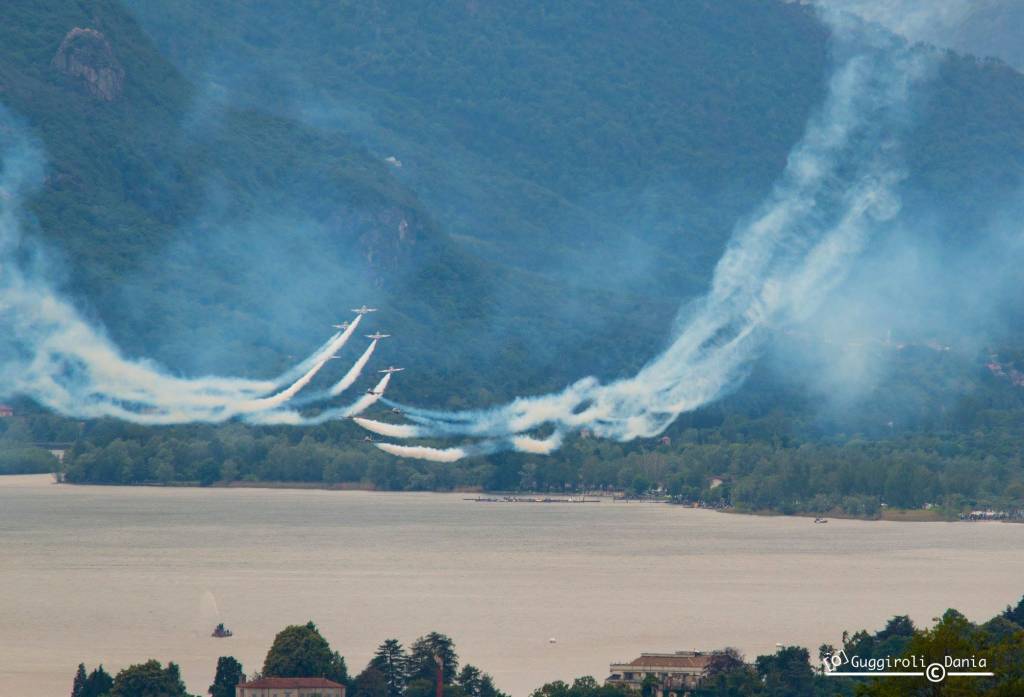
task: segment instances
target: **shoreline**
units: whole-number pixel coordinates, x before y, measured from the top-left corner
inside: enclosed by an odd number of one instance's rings
[[[550,492],[506,491],[487,491],[480,487],[461,487],[446,491],[431,491],[413,492],[382,490],[376,488],[372,483],[350,482],[327,484],[320,482],[280,481],[247,481],[215,482],[204,486],[197,482],[181,482],[165,484],[152,482],[127,484],[58,481],[54,473],[49,473],[55,484],[94,487],[119,487],[132,486],[162,488],[265,489],[292,490],[358,491],[366,492],[401,493],[475,494],[485,496],[547,497],[556,496],[581,496],[585,494],[554,494]],[[945,515],[936,509],[908,509],[886,508],[877,516],[858,516],[839,511],[820,513],[801,512],[785,513],[771,509],[741,510],[734,508],[716,508],[693,506],[658,500],[632,499],[616,502],[614,493],[603,492],[599,493],[587,492],[586,496],[605,499],[611,502],[638,503],[656,503],[736,515],[767,517],[817,518],[874,522],[932,523],[940,522],[955,523],[990,522],[1013,523],[1020,524],[1024,521],[1011,519],[988,521],[966,520]],[[38,474],[22,476],[43,476]]]
[[[986,520],[963,519],[957,516],[953,517],[943,514],[940,509],[912,509],[890,508],[883,509],[879,515],[872,517],[852,515],[844,512],[812,513],[801,512],[788,514],[769,509],[753,510],[739,510],[735,508],[726,509],[708,509],[723,513],[741,515],[768,517],[794,517],[814,519],[858,520],[868,522],[936,523],[940,522],[951,523],[972,523],[993,522],[1013,524],[1023,524],[1024,520],[1010,518]]]
[[[934,522],[979,522],[944,516],[939,511],[920,509],[888,509],[873,517],[853,515],[843,512],[813,513],[801,512],[788,514],[769,509],[753,510],[740,510],[733,508],[727,509],[710,509],[723,513],[741,515],[768,517],[793,517],[813,519],[817,518],[843,520],[858,520],[868,522],[905,522],[909,523]],[[994,522],[1020,522],[1008,520],[991,521]]]

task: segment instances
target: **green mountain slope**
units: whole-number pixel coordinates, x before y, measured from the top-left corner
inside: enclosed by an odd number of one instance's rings
[[[403,343],[384,358],[410,362],[421,375],[420,394],[441,397],[455,370],[476,401],[558,386],[584,373],[626,374],[657,351],[680,300],[700,292],[730,230],[768,191],[821,94],[828,68],[827,33],[805,6],[737,1],[724,3],[660,3],[613,11],[601,3],[562,3],[555,7],[447,3],[414,8],[401,4],[131,3],[142,28],[120,4],[15,3],[16,21],[7,23],[2,66],[7,104],[39,130],[54,164],[50,184],[34,205],[43,232],[63,254],[72,289],[135,354],[153,354],[179,370],[273,369],[314,343],[355,302],[384,304]],[[944,201],[949,235],[981,223],[991,205],[1014,187],[1020,173],[1022,80],[1011,71],[950,57],[914,131],[908,202]],[[120,98],[101,101],[50,64],[69,29],[94,25],[103,31],[126,75]]]
[[[802,4],[746,0],[656,2],[618,6],[580,0],[559,3],[385,2],[296,3],[13,0],[0,27],[0,101],[30,124],[51,159],[46,184],[30,203],[59,283],[132,354],[157,358],[176,371],[268,374],[316,344],[359,303],[381,306],[371,326],[395,333],[378,358],[410,367],[392,391],[401,400],[461,407],[557,388],[583,375],[628,375],[661,349],[680,304],[703,290],[730,231],[768,194],[823,94],[833,59],[825,26]],[[868,390],[852,414],[827,411],[820,384],[805,384],[769,356],[742,392],[677,424],[673,437],[798,444],[858,433],[884,439],[893,420],[926,433],[973,429],[978,422],[952,415],[971,398],[997,417],[1001,442],[1019,431],[1019,389],[985,371],[980,341],[1002,342],[1009,356],[1020,339],[1003,327],[980,340],[956,322],[896,323],[896,339],[914,345],[940,340],[957,349],[937,363],[929,352],[882,359],[888,383]],[[914,103],[899,240],[922,243],[937,264],[969,256],[990,225],[1007,217],[1024,175],[1024,76],[1004,65],[948,54]],[[950,316],[964,309],[957,300],[984,264],[965,265],[956,285],[923,274],[914,288]],[[861,264],[854,281],[869,286],[893,248],[883,239]],[[122,434],[143,443],[153,431],[104,425],[96,441],[106,446]],[[498,457],[501,484],[516,484],[520,461]],[[351,434],[333,425],[309,436],[335,444]],[[717,452],[706,470],[747,467]],[[181,429],[181,440],[210,438],[208,429]],[[409,482],[409,469],[379,475],[381,481]],[[896,299],[912,295],[889,277],[885,289]],[[558,462],[580,467],[589,455],[583,449]],[[70,67],[76,62],[108,77],[97,81]],[[891,324],[872,326],[871,342],[881,342]],[[634,468],[603,480],[631,484]],[[197,460],[222,465],[224,449]],[[970,295],[969,312],[983,315],[978,296]],[[273,463],[252,476],[274,477]],[[993,474],[993,492],[1008,483]]]
[[[229,239],[222,230],[225,220],[237,231],[273,211],[280,217],[268,232],[279,247],[311,248],[296,255],[296,272],[311,258],[346,280],[347,293],[329,304],[334,318],[334,308],[356,301],[385,274],[414,268],[412,251],[417,245],[426,252],[440,238],[413,193],[392,177],[386,165],[349,139],[328,135],[281,116],[249,109],[205,105],[197,88],[159,54],[128,13],[118,3],[14,3],[10,20],[0,30],[0,93],[6,106],[26,121],[41,142],[48,160],[46,183],[31,204],[40,235],[57,261],[54,275],[65,280],[69,292],[110,327],[116,339],[134,353],[157,356],[179,369],[211,368],[190,356],[208,339],[225,355],[245,356],[241,368],[278,366],[284,351],[300,349],[330,329],[321,323],[289,340],[295,325],[279,327],[267,309],[274,285],[264,283],[261,294],[249,295],[243,256],[247,248],[244,230]],[[54,59],[67,35],[76,28],[96,28],[125,78],[111,100],[96,96],[88,79],[55,67]],[[294,225],[297,202],[316,200],[301,212],[316,225]],[[220,262],[235,253],[231,268],[203,267],[215,250]],[[90,68],[87,45],[78,56]],[[213,237],[223,248],[204,247]],[[251,337],[262,337],[251,352]]]
[[[168,4],[141,0],[129,4],[163,52],[189,74],[214,86],[234,102],[280,113],[365,144],[375,155],[402,161],[394,175],[414,190],[444,232],[468,253],[511,274],[488,288],[486,313],[494,325],[449,317],[438,318],[455,333],[454,352],[467,342],[487,354],[516,342],[529,350],[537,366],[520,385],[540,387],[552,373],[558,385],[584,372],[625,373],[656,350],[676,303],[701,291],[733,225],[753,210],[775,181],[807,119],[821,100],[830,62],[826,31],[807,6],[768,2],[660,2],[614,8],[602,3],[573,2],[545,8],[532,3],[441,3],[419,7],[383,2],[294,7],[286,4],[194,2]],[[1022,174],[1024,79],[1005,66],[949,55],[915,106],[903,195],[907,220],[930,220],[923,234],[947,252],[958,254],[1017,192]],[[601,332],[625,319],[630,323],[629,336]],[[541,305],[527,289],[544,286]],[[580,339],[595,350],[579,353]]]

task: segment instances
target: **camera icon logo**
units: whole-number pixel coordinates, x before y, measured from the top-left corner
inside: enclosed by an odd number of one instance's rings
[[[835,672],[840,667],[849,663],[849,659],[844,650],[841,649],[832,653],[832,654],[825,658],[824,663],[825,670],[828,672]]]

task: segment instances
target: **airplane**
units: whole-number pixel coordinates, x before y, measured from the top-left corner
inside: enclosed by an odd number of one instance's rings
[[[341,358],[342,357],[336,354],[329,357],[328,360],[332,360]]]
[[[373,443],[378,442],[372,436],[366,435],[368,436],[364,436],[363,441]]]
[[[400,408],[396,407],[395,407],[391,409],[392,413],[400,415],[404,413]]]
[[[332,327],[336,329],[343,330],[347,329],[349,327],[350,323],[351,322],[345,321],[339,324],[333,324]]]
[[[367,389],[366,394],[377,396],[381,395],[383,394],[382,390],[381,392],[376,391],[372,388],[368,388],[370,389]]]
[[[392,336],[389,334],[383,334],[379,332],[373,333],[375,334],[366,335],[366,338],[370,338],[374,340],[378,340]]]
[[[389,374],[402,371],[405,369],[391,366],[386,369],[377,371],[380,373],[385,373]]]
[[[352,309],[352,311],[358,314],[363,315],[368,313],[377,311],[377,308],[371,308],[364,305],[360,307]]]

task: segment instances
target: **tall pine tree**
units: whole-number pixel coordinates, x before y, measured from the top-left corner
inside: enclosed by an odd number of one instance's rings
[[[388,697],[401,697],[408,681],[409,658],[400,642],[395,639],[388,639],[379,646],[369,665],[383,675],[387,687]]]
[[[71,697],[83,697],[83,693],[87,679],[87,675],[84,664],[80,663],[73,681],[73,685],[71,693]]]

